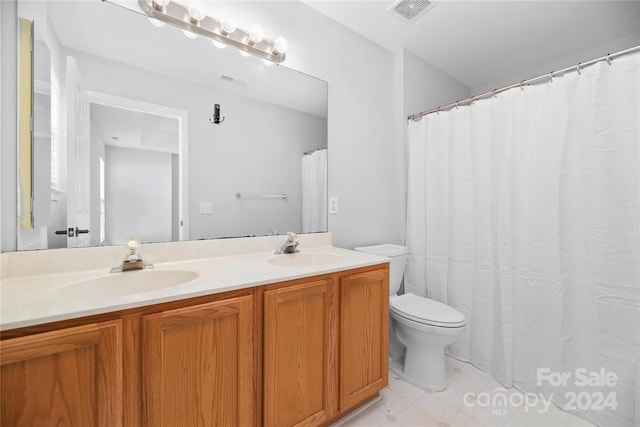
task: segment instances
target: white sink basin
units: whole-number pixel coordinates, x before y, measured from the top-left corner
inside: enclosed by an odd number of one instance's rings
[[[178,285],[188,282],[197,278],[198,274],[194,272],[181,270],[141,270],[139,271],[131,271],[119,273],[114,273],[96,278],[71,283],[59,289],[56,294],[72,297],[87,298],[95,298],[130,295],[143,293]]]
[[[297,253],[293,254],[283,254],[275,256],[269,259],[268,262],[274,265],[292,267],[315,266],[325,265],[335,263],[340,261],[344,258],[340,255],[329,253]]]

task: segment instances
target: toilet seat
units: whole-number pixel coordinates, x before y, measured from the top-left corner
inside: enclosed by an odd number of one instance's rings
[[[409,320],[426,325],[449,328],[456,328],[463,327],[466,322],[465,316],[457,310],[447,305],[431,299],[408,293],[398,296],[394,296],[390,298],[390,310],[395,314]]]

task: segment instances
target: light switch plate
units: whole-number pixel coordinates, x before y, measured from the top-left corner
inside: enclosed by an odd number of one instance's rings
[[[202,214],[212,214],[212,203],[210,202],[200,202],[199,205],[199,213]]]
[[[339,214],[338,200],[338,196],[330,196],[329,199],[329,207],[328,212],[330,215],[334,215]]]

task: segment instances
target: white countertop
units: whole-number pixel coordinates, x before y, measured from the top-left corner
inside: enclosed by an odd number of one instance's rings
[[[267,261],[275,256],[291,256],[287,255],[274,255],[273,251],[238,254],[172,262],[154,263],[154,271],[171,270],[181,270],[197,273],[197,278],[188,282],[142,293],[134,292],[123,296],[89,297],[75,298],[67,292],[61,294],[61,289],[75,282],[109,276],[109,266],[98,269],[72,271],[64,273],[55,272],[33,275],[18,275],[4,278],[0,287],[0,330],[6,330],[149,305],[262,285],[334,272],[384,263],[388,258],[329,246],[314,246],[300,253],[329,253],[339,255],[341,259],[331,264],[295,267],[272,265]],[[136,275],[138,271],[115,274]]]

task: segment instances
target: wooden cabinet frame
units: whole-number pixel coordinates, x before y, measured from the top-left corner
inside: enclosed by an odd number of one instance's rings
[[[142,318],[142,340],[143,426],[199,425],[255,425],[256,398],[253,386],[254,370],[253,307],[252,296],[243,296],[147,315]]]
[[[61,425],[92,425],[108,427],[122,425],[122,323],[119,319],[96,324],[91,324],[17,338],[0,342],[1,382],[2,392],[1,425],[13,426],[48,425],[52,419]]]
[[[319,425],[331,419],[337,411],[337,298],[333,279],[323,279],[268,290],[264,292],[264,332],[263,337],[264,363],[263,367],[264,395],[263,408],[265,425],[271,426],[294,425]]]
[[[346,411],[373,395],[388,384],[388,327],[389,323],[388,302],[389,298],[388,285],[388,270],[376,270],[348,275],[341,278],[340,297],[340,411]]]

